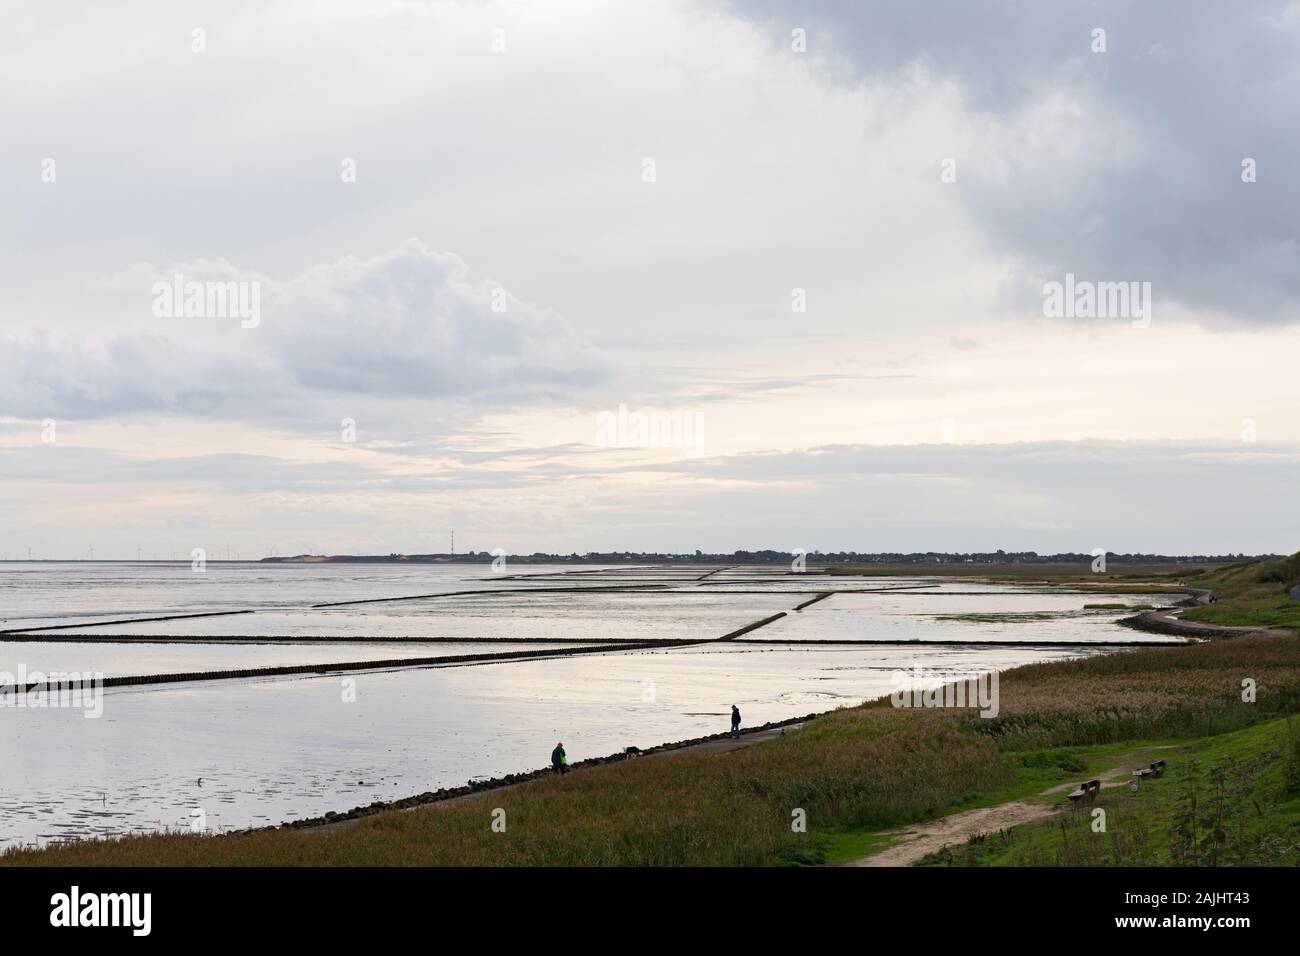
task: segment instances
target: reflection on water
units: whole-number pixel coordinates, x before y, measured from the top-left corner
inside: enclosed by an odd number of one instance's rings
[[[546,765],[554,741],[563,739],[571,761],[725,730],[730,704],[739,703],[749,726],[850,705],[889,693],[894,671],[923,667],[931,676],[953,677],[1099,651],[1075,646],[960,646],[936,643],[985,639],[1051,642],[1140,638],[1112,623],[1123,611],[1083,612],[1083,603],[1140,600],[943,582],[945,586],[906,593],[839,594],[745,636],[765,644],[714,643],[487,664],[163,685],[106,690],[103,718],[88,721],[76,710],[0,708],[0,845],[188,826],[199,809],[211,830],[281,822]],[[256,610],[250,615],[51,632],[35,641],[0,641],[0,669],[88,670],[132,674],[565,648],[565,644],[498,643],[504,637],[564,640],[710,640],[759,618],[789,610],[823,587],[917,586],[934,582],[725,572],[699,582],[702,569],[547,576],[521,581],[476,567],[209,565],[208,578],[184,568],[116,565],[0,565],[0,603],[9,621],[100,620],[224,608]],[[488,586],[531,591],[313,609],[312,602],[468,591]],[[667,583],[676,593],[594,592],[538,593],[537,588],[617,583]],[[920,639],[934,646],[826,646],[808,640]],[[1040,612],[1054,616],[1013,621],[937,619],[936,615]],[[165,642],[77,642],[75,633],[154,635]],[[240,635],[274,636],[282,643],[235,642]],[[466,643],[425,643],[432,637],[456,637]]]
[[[20,664],[28,671],[53,672],[101,673],[106,677],[169,674],[349,662],[381,661],[409,658],[427,658],[569,649],[574,645],[550,643],[480,642],[446,643],[353,641],[345,644],[333,643],[296,644],[292,643],[196,643],[191,646],[175,643],[113,643],[56,641],[38,644],[0,643],[0,672],[17,673]]]

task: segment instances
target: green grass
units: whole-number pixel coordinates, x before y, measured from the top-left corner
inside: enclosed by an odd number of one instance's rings
[[[641,758],[593,768],[456,803],[365,817],[350,827],[329,833],[283,830],[219,837],[171,834],[6,853],[0,861],[9,864],[340,865],[776,865],[821,861],[828,831],[843,826],[877,830],[933,814],[968,791],[1004,785],[1011,772],[992,742],[970,733],[948,712],[917,713],[877,707],[847,709],[828,714],[781,738],[723,755],[699,754]],[[506,813],[506,833],[491,831],[491,812],[499,806]],[[808,832],[791,830],[795,810],[806,812]]]
[[[1001,675],[1000,714],[987,720],[970,710],[893,709],[887,699],[823,715],[784,737],[732,752],[648,757],[588,768],[467,800],[369,816],[334,832],[286,829],[220,836],[158,834],[0,854],[0,865],[785,865],[841,861],[888,845],[888,830],[950,813],[1020,799],[1039,799],[1048,787],[1109,769],[1107,761],[1134,759],[1157,740],[1192,748],[1206,767],[1238,748],[1234,781],[1233,813],[1264,807],[1219,851],[1215,861],[1290,859],[1287,843],[1298,808],[1277,794],[1290,778],[1300,791],[1300,760],[1277,756],[1279,715],[1300,709],[1300,638],[1281,632],[1018,667]],[[1173,771],[1128,802],[1124,794],[1104,795],[1114,840],[1087,842],[1085,824],[1069,822],[1060,835],[1031,826],[977,842],[966,862],[1076,861],[1088,865],[1137,860],[1186,861],[1168,832],[1179,807]],[[1235,607],[1249,618],[1256,589],[1282,587],[1262,578],[1269,564],[1197,570],[1198,586],[1213,586],[1224,598],[1215,609]],[[1243,678],[1257,682],[1259,699],[1249,704],[1241,699]],[[492,812],[506,811],[506,832],[492,831]],[[806,833],[790,827],[796,809],[806,813]],[[1169,590],[1170,581],[1144,583]]]
[[[981,866],[1300,865],[1300,754],[1293,755],[1297,731],[1280,719],[1221,735],[1175,744],[1150,742],[1151,751],[1166,759],[1168,769],[1162,778],[1142,782],[1135,794],[1126,787],[1104,790],[1095,806],[1105,811],[1105,832],[1096,832],[1092,811],[1064,812],[1052,819],[973,838],[964,845],[948,847],[921,860],[920,865]],[[1135,767],[1147,764],[1145,757],[1127,762]]]
[[[1242,593],[1228,599],[1221,598],[1217,603],[1193,608],[1183,612],[1180,616],[1185,619],[1204,623],[1231,626],[1267,626],[1300,629],[1300,602],[1292,600],[1284,593],[1272,593],[1272,589],[1262,586],[1259,593]]]
[[[1289,557],[1278,561],[1267,563],[1259,567],[1256,576],[1257,582],[1281,584],[1289,587],[1300,581],[1300,551]]]
[[[837,829],[828,832],[821,846],[820,862],[826,865],[842,865],[878,853],[898,843],[898,837],[889,834],[870,831],[841,830]]]
[[[1039,799],[1042,791],[1056,784],[1080,775],[1084,768],[1076,759],[1067,756],[1063,749],[1030,752],[1001,757],[1010,771],[1002,785],[963,794],[943,807],[933,816],[943,816],[1017,800]],[[889,832],[845,826],[828,831],[822,849],[824,863],[841,864],[879,852],[895,844],[899,839]]]
[[[1126,742],[1090,747],[1065,747],[1026,751],[1014,755],[1014,779],[1005,786],[957,801],[945,808],[941,816],[997,805],[1013,801],[1042,803],[1055,806],[1067,803],[1064,787],[1114,771],[1117,766],[1140,767],[1167,756],[1169,748],[1178,746],[1182,741],[1164,739],[1140,742]],[[891,832],[875,832],[846,829],[832,835],[827,846],[827,862],[842,863],[877,853],[897,843],[899,838]]]
[[[1288,589],[1300,580],[1300,551],[1288,558],[1268,563],[1248,563],[1221,569],[1207,580],[1204,586],[1212,588],[1217,599],[1216,603],[1186,610],[1181,616],[1187,619],[1204,623],[1231,626],[1264,626],[1300,629],[1300,601],[1293,601],[1288,595]]]
[[[685,753],[592,767],[469,800],[371,816],[331,833],[287,829],[226,836],[165,834],[5,853],[0,864],[25,865],[783,865],[825,862],[883,845],[883,831],[960,810],[1034,797],[1052,784],[1087,777],[1108,754],[1133,750],[1133,742],[1238,730],[1300,705],[1300,641],[1288,636],[1261,635],[1187,646],[1172,646],[1015,668],[1000,678],[1000,714],[987,720],[972,710],[894,709],[886,699],[825,714],[783,737],[726,754]],[[1248,704],[1241,700],[1241,675],[1258,681],[1258,701]],[[507,832],[493,833],[490,818],[495,808],[506,810]],[[807,832],[792,831],[792,812],[806,812]]]

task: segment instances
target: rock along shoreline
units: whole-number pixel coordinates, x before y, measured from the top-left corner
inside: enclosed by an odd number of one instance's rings
[[[485,780],[473,781],[461,786],[430,791],[392,801],[380,801],[339,812],[331,811],[321,816],[285,822],[278,825],[239,830],[232,833],[247,833],[289,829],[310,829],[362,818],[389,811],[403,810],[512,787],[551,775],[555,772],[548,767]],[[590,758],[571,765],[571,769],[612,764],[636,757],[673,752],[727,739],[731,736],[726,731],[716,734],[663,744],[633,753],[621,752],[603,757]],[[765,724],[742,732],[742,737],[808,722],[821,714],[814,713]]]

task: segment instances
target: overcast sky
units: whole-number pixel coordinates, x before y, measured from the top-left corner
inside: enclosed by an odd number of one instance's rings
[[[782,2],[171,2],[3,4],[0,64],[0,553],[12,557],[172,557],[199,547],[249,558],[268,554],[445,551],[453,528],[458,550],[954,550],[1290,552],[1300,548],[1300,243],[1300,3]],[[1148,309],[1131,315],[1049,315],[1044,287],[1087,282],[1149,284]],[[176,278],[256,292],[257,314],[169,314],[157,301]],[[649,442],[635,425],[653,413],[669,432]]]

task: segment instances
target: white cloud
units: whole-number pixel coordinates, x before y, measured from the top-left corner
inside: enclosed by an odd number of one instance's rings
[[[247,556],[317,549],[339,553],[442,550],[451,526],[464,549],[556,550],[732,550],[770,547],[867,551],[988,550],[1088,551],[1100,545],[1119,552],[1207,553],[1288,551],[1300,535],[1300,515],[1288,507],[1300,454],[1298,443],[1036,442],[1003,445],[831,446],[781,453],[753,453],[599,469],[581,466],[563,447],[508,461],[454,455],[442,461],[403,462],[400,471],[377,455],[307,463],[270,455],[167,455],[140,462],[114,452],[51,447],[0,448],[0,466],[9,478],[0,493],[11,549],[35,540],[63,556],[83,553],[88,540],[102,557],[131,557],[138,542],[153,556],[227,538]],[[107,550],[112,541],[131,543],[115,553]],[[116,505],[110,515],[100,506],[106,498]]]
[[[258,282],[261,292],[261,322],[247,329],[238,316],[151,318],[149,331],[123,332],[99,342],[56,339],[41,329],[28,336],[0,338],[0,407],[15,417],[93,418],[163,412],[206,417],[239,417],[267,422],[279,420],[295,405],[322,393],[393,398],[520,399],[561,392],[600,381],[607,371],[602,357],[556,312],[519,300],[489,280],[472,278],[464,261],[411,240],[390,252],[367,259],[346,257],[281,283],[241,272],[225,262],[190,262],[159,270],[136,267],[139,313],[150,315],[154,283],[180,274],[188,282]]]
[[[1056,529],[1077,501],[1105,509],[1084,481],[1142,501],[1140,445],[1119,445],[1110,479],[1073,467],[1046,469],[985,457],[979,482],[895,469],[748,479],[772,455],[824,462],[805,449],[931,443],[952,418],[957,441],[995,446],[1080,439],[1233,441],[1250,417],[1262,442],[1296,440],[1293,307],[1300,296],[1294,234],[1296,131],[1295,15],[1272,4],[1230,17],[1165,2],[1047,7],[1040,3],[699,4],[317,2],[280,0],[192,7],[160,2],[85,11],[67,24],[17,9],[0,35],[0,164],[6,213],[25,228],[0,232],[6,286],[0,342],[0,447],[23,450],[28,494],[46,467],[61,489],[36,537],[79,541],[60,521],[112,530],[111,515],[158,516],[159,528],[214,524],[251,554],[281,514],[323,548],[326,517],[336,550],[406,548],[410,513],[492,530],[491,546],[538,548],[789,546],[801,526],[820,542],[869,547],[883,506],[918,546],[996,546],[978,536],[1006,527]],[[709,471],[678,469],[672,456],[592,451],[594,413],[619,406],[704,412]],[[1152,329],[1044,321],[1040,283],[1069,270],[1082,277],[1153,280],[1157,311]],[[255,330],[228,319],[156,320],[149,312],[151,283],[173,272],[262,282],[262,320]],[[1253,512],[1194,548],[1277,547],[1284,531]],[[1163,510],[1125,513],[1135,539],[1167,529]],[[1100,59],[1086,49],[1096,17],[1105,17],[1111,50]],[[32,448],[44,416],[60,419],[58,448]],[[1239,153],[1260,159],[1260,183],[1239,183]],[[789,29],[808,28],[809,54],[789,50]],[[357,444],[339,446],[339,421],[357,421]],[[189,51],[194,25],[208,29],[208,53]],[[58,159],[58,183],[38,180],[44,156]],[[6,513],[0,535],[34,533]],[[357,182],[340,181],[343,158],[357,159]],[[643,158],[656,159],[658,182],[640,181]],[[957,183],[940,181],[944,158],[956,158]],[[808,311],[791,311],[792,288],[806,290]],[[507,52],[491,52],[494,27],[506,29]],[[504,314],[490,309],[497,284],[508,292]],[[1192,463],[1164,459],[1166,479]]]

